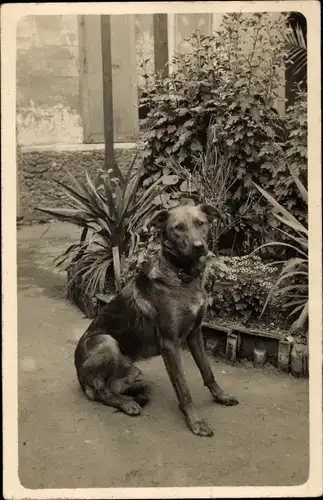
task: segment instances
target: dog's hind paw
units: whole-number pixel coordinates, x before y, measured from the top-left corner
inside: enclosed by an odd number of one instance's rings
[[[121,404],[120,406],[120,410],[121,410],[128,415],[132,416],[136,416],[141,414],[141,408],[139,404],[137,402],[133,401],[129,400],[131,401],[126,401]]]
[[[135,401],[142,407],[146,406],[150,401],[150,395],[145,393],[138,393],[138,394],[134,396]]]
[[[196,435],[204,437],[211,437],[215,434],[214,433],[212,429],[207,422],[203,419],[201,419],[189,425],[192,432]]]

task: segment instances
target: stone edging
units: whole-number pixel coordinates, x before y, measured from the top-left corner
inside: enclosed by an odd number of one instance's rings
[[[235,328],[225,327],[214,322],[210,323],[206,322],[202,326],[204,335],[206,351],[213,356],[224,355],[229,362],[233,364],[240,358],[246,358],[253,361],[254,366],[259,367],[263,366],[267,361],[275,366],[281,371],[298,376],[308,377],[309,371],[309,358],[307,346],[289,340],[275,332],[268,332],[247,328],[239,325]]]

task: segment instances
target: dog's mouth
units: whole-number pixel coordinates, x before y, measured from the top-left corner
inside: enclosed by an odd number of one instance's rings
[[[167,239],[163,244],[164,251],[174,257],[175,257],[178,262],[181,266],[185,268],[189,268],[198,264],[208,255],[208,250],[205,245],[201,245],[194,247],[192,247],[185,252],[183,251],[179,251],[176,247],[174,248],[172,244]]]
[[[200,245],[196,247],[193,247],[191,253],[191,257],[194,259],[202,257],[207,255],[208,251],[206,247],[204,245]]]

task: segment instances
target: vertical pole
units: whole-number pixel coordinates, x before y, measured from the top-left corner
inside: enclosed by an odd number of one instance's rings
[[[163,77],[168,74],[168,43],[167,14],[154,14],[153,17],[154,48],[155,66],[155,72],[159,74],[160,72]]]
[[[110,15],[101,15],[101,33],[102,55],[103,94],[103,107],[105,154],[105,169],[115,168],[114,147],[113,115],[113,100],[112,77],[111,46],[111,38]]]

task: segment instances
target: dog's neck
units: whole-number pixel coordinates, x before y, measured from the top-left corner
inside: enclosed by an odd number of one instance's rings
[[[167,243],[167,241],[164,241],[161,246],[161,258],[166,261],[168,265],[174,272],[179,279],[183,282],[189,283],[198,278],[202,275],[205,269],[206,265],[203,258],[198,259],[193,261],[190,259],[185,259],[176,255],[172,249]]]

